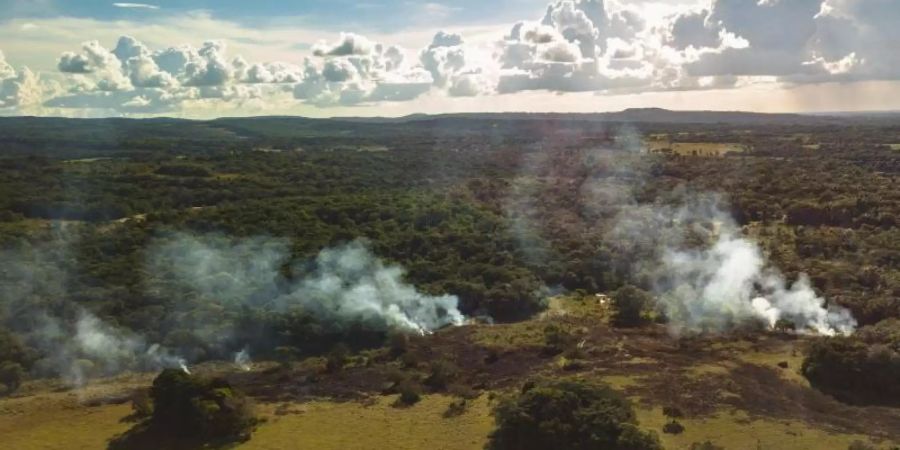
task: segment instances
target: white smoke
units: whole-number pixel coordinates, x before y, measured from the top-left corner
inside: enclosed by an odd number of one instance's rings
[[[826,335],[851,333],[857,324],[847,309],[829,304],[813,290],[806,275],[801,273],[795,282],[789,283],[778,269],[769,265],[757,243],[744,236],[729,214],[722,209],[717,196],[682,192],[682,204],[674,206],[644,205],[623,211],[612,236],[636,243],[630,251],[647,256],[636,265],[638,275],[649,280],[658,294],[659,304],[675,333],[692,332],[724,331],[752,320],[761,320],[771,328],[781,319],[791,321],[799,332],[813,332]]]
[[[453,295],[431,296],[420,293],[412,286],[403,281],[404,271],[400,266],[386,265],[371,253],[365,245],[358,240],[344,246],[322,250],[316,259],[316,267],[312,274],[293,288],[291,292],[278,300],[288,304],[299,304],[324,316],[353,318],[366,320],[377,319],[383,320],[389,327],[412,331],[423,334],[447,325],[463,325],[465,318],[458,309],[458,298]]]
[[[182,285],[207,298],[214,299],[231,306],[254,305],[282,312],[299,306],[326,321],[361,321],[379,324],[384,327],[420,333],[427,333],[447,325],[462,325],[466,319],[458,309],[458,297],[451,295],[430,296],[419,292],[403,280],[405,272],[401,267],[384,263],[372,253],[362,241],[355,241],[339,247],[321,250],[309,271],[297,265],[296,270],[300,275],[297,280],[287,280],[279,270],[291,260],[286,240],[258,237],[236,240],[220,235],[195,236],[179,234],[157,243],[151,254],[149,266],[151,270],[171,273]]]
[[[247,348],[245,348],[238,352],[234,354],[234,364],[238,366],[241,370],[246,371],[251,371],[251,360],[249,352]]]
[[[0,252],[0,317],[3,323],[12,325],[28,345],[40,351],[41,358],[35,365],[36,375],[58,375],[75,386],[82,386],[90,377],[111,375],[127,370],[156,370],[167,367],[177,367],[185,362],[158,345],[148,345],[142,336],[120,329],[107,323],[69,299],[67,285],[75,263],[69,252],[71,240],[67,233],[60,233],[52,241],[33,245],[23,243]]]

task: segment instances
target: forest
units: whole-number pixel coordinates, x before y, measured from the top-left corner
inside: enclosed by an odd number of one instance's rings
[[[751,289],[767,289],[767,280],[779,278],[777,289],[796,293],[803,282],[829,312],[844,311],[854,321],[847,336],[816,337],[802,369],[812,385],[849,402],[900,404],[900,344],[900,127],[883,121],[850,121],[840,126],[815,120],[793,124],[731,121],[702,123],[622,122],[580,116],[543,118],[491,115],[484,117],[452,116],[389,121],[264,118],[207,121],[129,120],[0,119],[0,381],[12,393],[24,380],[60,376],[81,379],[170,366],[169,359],[191,363],[229,359],[242,350],[257,359],[282,360],[351,352],[391,345],[408,319],[427,333],[463,322],[515,323],[538,317],[557,295],[614,295],[617,327],[657,325],[702,338],[745,328],[741,312],[687,319],[665,302],[681,301],[679,268],[668,267],[670,250],[695,258],[716,243],[754,243],[765,263]],[[405,317],[354,312],[355,300],[342,291],[333,310],[315,303],[334,272],[348,285],[397,290]],[[86,331],[154,356],[152,361],[125,354],[108,357],[68,342]],[[779,329],[819,335],[803,311],[780,315]],[[705,149],[725,144],[741,150],[712,155],[675,151],[692,145]],[[509,438],[497,431],[494,446]],[[551,386],[548,391],[583,388]],[[690,270],[685,279],[703,278]],[[344,255],[355,255],[348,269]],[[862,382],[859,370],[873,375]]]

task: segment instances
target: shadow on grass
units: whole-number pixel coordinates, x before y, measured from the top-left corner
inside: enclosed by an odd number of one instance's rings
[[[108,445],[107,450],[157,450],[161,449],[176,450],[223,449],[230,449],[250,439],[250,433],[212,440],[195,437],[180,436],[173,434],[151,420],[145,420],[136,424],[129,430],[111,439]]]

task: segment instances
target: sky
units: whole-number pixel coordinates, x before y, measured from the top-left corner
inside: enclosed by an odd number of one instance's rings
[[[149,0],[145,3],[90,0],[0,0],[0,115],[170,117],[203,118],[264,115],[343,116],[398,116],[407,114],[499,111],[598,112],[640,107],[658,107],[682,110],[738,110],[768,112],[816,112],[900,110],[900,0],[436,0],[429,2],[398,0],[252,0]]]

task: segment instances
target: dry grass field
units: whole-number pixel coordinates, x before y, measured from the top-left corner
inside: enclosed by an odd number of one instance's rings
[[[648,152],[659,153],[674,154],[684,156],[719,157],[729,153],[738,153],[746,151],[746,147],[740,144],[734,143],[683,142],[673,142],[665,140],[647,140],[644,144]]]
[[[198,366],[196,372],[226,374],[255,398],[262,421],[249,441],[235,447],[241,449],[482,449],[493,426],[492,409],[498,397],[516,391],[523,381],[536,376],[602,380],[632,399],[642,428],[657,432],[666,449],[688,449],[692,443],[709,440],[729,450],[844,450],[857,439],[887,450],[900,441],[900,413],[888,408],[845,406],[811,389],[799,371],[805,339],[774,336],[674,341],[660,328],[624,331],[611,329],[606,323],[607,307],[598,296],[553,298],[547,312],[530,321],[505,325],[476,325],[442,331],[416,344],[423,361],[433,360],[437,354],[453,358],[461,368],[460,379],[482,386],[480,396],[468,402],[462,415],[444,416],[454,397],[440,393],[425,394],[420,402],[408,407],[395,406],[396,395],[382,395],[376,387],[382,384],[378,366],[353,364],[338,375],[326,375],[312,387],[305,380],[311,371],[321,370],[319,360],[309,360],[286,372],[271,364],[256,364],[253,371],[241,373],[227,363]],[[129,394],[151,383],[152,373],[97,380],[82,389],[66,389],[57,382],[30,382],[13,397],[0,399],[0,429],[5,449],[103,449],[111,438],[131,428]],[[560,356],[540,355],[544,328],[553,323],[582,340],[585,354],[575,370]],[[684,411],[684,433],[674,435],[661,432],[667,420],[661,408],[674,404]],[[498,362],[482,366],[480,351],[498,352]]]

